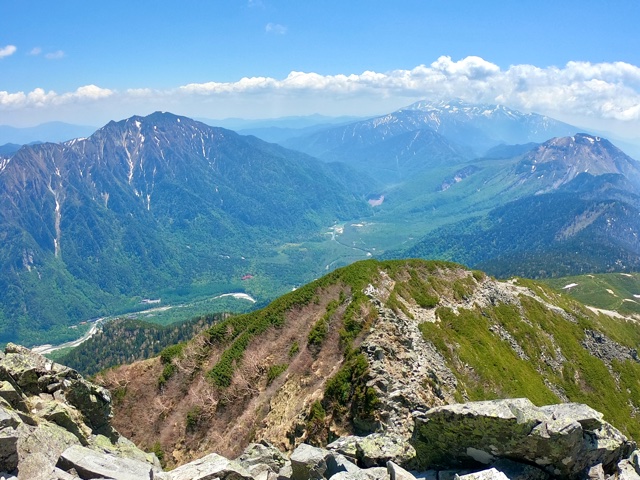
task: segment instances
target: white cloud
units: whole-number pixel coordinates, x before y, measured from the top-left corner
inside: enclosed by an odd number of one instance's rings
[[[6,91],[0,91],[0,107],[9,107],[7,108],[24,106],[27,96],[22,92],[10,93]]]
[[[504,69],[479,57],[467,57],[456,61],[444,55],[430,64],[413,68],[384,72],[366,71],[359,74],[323,75],[318,73],[293,71],[281,79],[260,76],[242,78],[234,82],[220,82],[192,83],[165,90],[142,88],[116,91],[92,85],[83,86],[71,92],[58,93],[40,88],[28,93],[0,91],[0,111],[14,112],[32,107],[43,113],[48,108],[55,117],[55,108],[83,104],[93,108],[84,110],[98,113],[109,111],[113,118],[121,118],[146,111],[167,110],[187,115],[220,118],[244,114],[252,117],[318,113],[335,114],[382,114],[420,99],[439,100],[457,98],[470,102],[503,104],[519,110],[537,112],[587,126],[605,121],[616,121],[638,131],[640,126],[640,67],[623,62],[607,63],[569,62],[563,67],[540,67],[524,64],[511,66]]]
[[[86,85],[88,86],[79,87],[74,94],[72,94],[75,98],[84,99],[92,99],[92,100],[105,98],[109,97],[114,94],[113,90],[101,88],[95,85]]]
[[[50,60],[54,60],[61,59],[65,57],[65,52],[61,50],[57,50],[57,51],[45,54],[45,58]]]
[[[430,65],[434,72],[439,72],[448,77],[465,77],[468,79],[477,80],[486,79],[500,73],[500,68],[496,65],[476,56],[469,56],[457,62],[452,61],[450,57],[446,56],[442,56]]]
[[[42,107],[56,100],[58,95],[53,91],[46,92],[40,88],[36,88],[31,92],[26,95],[25,100],[28,104],[38,107]]]
[[[0,59],[9,56],[13,54],[17,51],[17,47],[13,45],[8,45],[4,47],[0,47]]]
[[[265,27],[266,34],[267,33],[281,35],[283,35],[287,33],[287,27],[279,24],[273,23],[268,23]]]
[[[42,49],[39,47],[34,47],[29,51],[28,55],[36,56],[41,54],[42,53]]]
[[[0,109],[11,109],[37,107],[45,107],[56,106],[74,102],[88,102],[105,99],[113,95],[115,92],[108,89],[104,89],[94,85],[86,85],[88,86],[79,87],[76,91],[59,94],[52,90],[47,92],[41,88],[37,88],[32,91],[27,93],[21,92],[11,93],[4,91],[0,91]]]

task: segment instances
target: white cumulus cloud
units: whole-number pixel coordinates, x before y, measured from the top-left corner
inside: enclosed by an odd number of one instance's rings
[[[17,51],[17,47],[13,45],[8,45],[4,47],[0,47],[0,59],[9,56],[13,54]]]
[[[471,56],[455,61],[446,55],[427,65],[420,65],[410,70],[395,70],[384,73],[369,71],[358,74],[321,75],[317,73],[293,71],[283,79],[264,77],[243,78],[235,82],[221,83],[216,82],[189,84],[178,88],[180,92],[201,95],[250,94],[276,92],[280,93],[323,92],[337,95],[368,96],[439,99],[460,98],[469,102],[498,103],[529,111],[544,112],[565,112],[579,116],[608,118],[626,121],[640,119],[640,67],[623,62],[607,63],[571,62],[563,67],[540,67],[524,64],[502,69],[497,65],[476,56]]]
[[[52,90],[46,91],[41,88],[36,88],[30,92],[18,92],[12,93],[5,91],[0,91],[0,109],[11,109],[35,107],[46,107],[60,105],[75,102],[89,102],[104,99],[112,96],[115,92],[109,89],[105,89],[94,85],[81,86],[73,92],[59,94]]]
[[[369,71],[330,75],[311,72],[292,71],[283,78],[262,76],[246,77],[230,82],[191,83],[164,90],[141,88],[117,91],[92,85],[82,86],[71,92],[58,93],[40,88],[27,93],[0,91],[0,110],[15,112],[21,108],[37,107],[41,111],[47,108],[54,109],[61,105],[95,104],[97,111],[107,106],[113,111],[122,111],[121,117],[153,110],[168,110],[194,116],[229,115],[267,116],[274,111],[280,115],[321,113],[330,114],[382,114],[420,99],[445,100],[456,98],[475,103],[502,104],[519,110],[540,113],[586,126],[605,121],[614,121],[628,125],[630,130],[636,131],[636,122],[640,128],[640,67],[624,62],[600,63],[570,62],[563,66],[540,67],[526,64],[512,65],[505,69],[476,55],[457,60],[443,56],[428,64],[384,72]]]

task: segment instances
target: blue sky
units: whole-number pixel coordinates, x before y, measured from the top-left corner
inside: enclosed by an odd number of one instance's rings
[[[485,103],[502,103],[521,110],[543,113],[582,125],[612,130],[626,137],[640,137],[640,40],[640,1],[565,1],[347,0],[209,0],[106,2],[26,0],[3,2],[0,18],[0,124],[24,126],[57,120],[98,126],[112,120],[163,109],[195,117],[218,118],[237,117],[258,118],[319,113],[329,115],[369,115],[386,113],[421,98],[440,99],[453,96]]]

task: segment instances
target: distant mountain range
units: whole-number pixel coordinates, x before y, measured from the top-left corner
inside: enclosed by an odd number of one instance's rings
[[[417,173],[432,167],[457,163],[482,155],[490,149],[503,144],[518,144],[544,141],[556,136],[570,135],[576,132],[577,128],[538,114],[524,114],[502,106],[488,105],[472,105],[459,101],[438,103],[418,102],[390,114],[341,126],[328,128],[282,142],[287,147],[299,150],[327,161],[341,161],[370,174],[380,181],[389,184],[413,177]]]
[[[333,117],[316,114],[305,116],[291,116],[269,119],[253,119],[232,118],[213,120],[215,119],[197,119],[208,125],[226,128],[236,131],[243,135],[253,135],[268,142],[279,143],[295,137],[308,134],[325,129],[332,126],[351,123],[362,119],[361,117],[347,116]]]
[[[0,146],[9,143],[17,144],[21,145],[36,142],[60,142],[91,135],[96,129],[96,127],[70,124],[62,122],[49,122],[37,126],[20,128],[4,125],[0,125]]]
[[[131,301],[131,297],[156,295],[169,288],[227,286],[239,283],[250,264],[247,258],[274,256],[274,246],[307,238],[335,221],[369,215],[369,208],[364,199],[368,181],[339,165],[324,164],[306,155],[169,113],[157,113],[144,117],[134,117],[106,125],[87,138],[25,147],[0,164],[0,288],[5,294],[0,302],[0,342],[34,340],[35,331],[60,333],[69,324]]]

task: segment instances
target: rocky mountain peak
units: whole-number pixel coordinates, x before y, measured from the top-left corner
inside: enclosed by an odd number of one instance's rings
[[[637,183],[640,179],[640,164],[625,154],[606,139],[585,133],[578,133],[571,136],[557,137],[547,141],[525,154],[517,167],[517,172],[524,179],[535,179],[541,186],[541,191],[553,190],[569,182],[582,173],[587,173],[593,176],[609,174],[619,174],[624,176],[632,182]]]
[[[400,110],[403,111],[417,111],[453,115],[457,115],[470,121],[480,115],[487,118],[491,117],[504,116],[514,118],[512,119],[531,116],[535,114],[521,112],[509,108],[503,105],[479,104],[472,104],[459,99],[453,99],[449,101],[430,101],[426,100],[418,101]]]

